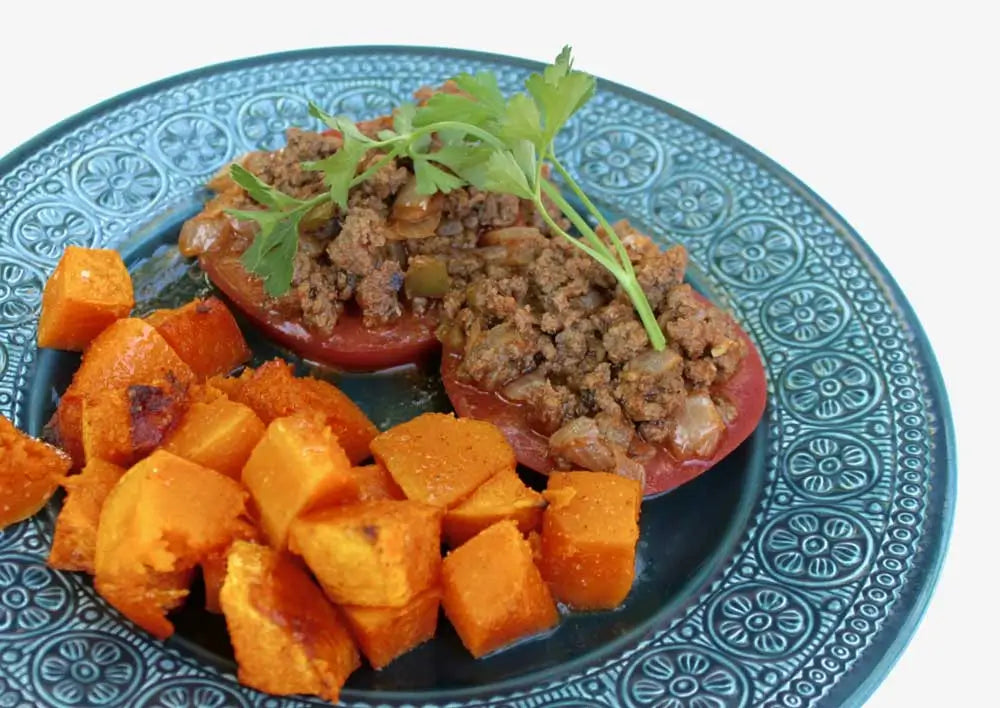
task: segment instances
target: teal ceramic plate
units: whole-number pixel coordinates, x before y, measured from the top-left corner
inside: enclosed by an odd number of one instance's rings
[[[842,705],[861,702],[892,666],[928,602],[945,551],[955,492],[954,446],[944,387],[921,327],[893,280],[851,227],[800,182],[752,148],[676,107],[603,81],[597,94],[560,136],[558,148],[576,177],[607,213],[627,217],[647,233],[688,247],[694,285],[733,311],[763,353],[769,381],[769,408],[755,435],[722,464],[687,486],[644,504],[636,588],[616,612],[571,615],[554,632],[480,661],[470,659],[444,621],[436,639],[380,672],[358,671],[342,695],[349,704],[686,707]],[[73,357],[35,349],[35,327],[43,282],[67,244],[112,245],[122,250],[135,276],[141,308],[173,302],[206,288],[204,279],[170,249],[181,223],[201,207],[204,180],[229,160],[250,149],[278,147],[288,125],[309,125],[308,100],[361,119],[385,112],[419,88],[464,71],[493,70],[506,90],[516,89],[534,64],[511,58],[438,49],[353,47],[268,56],[199,70],[130,92],[67,120],[0,160],[0,412],[37,435],[76,365]],[[311,705],[311,700],[283,700],[239,687],[221,621],[195,610],[180,614],[177,636],[164,645],[133,627],[100,599],[86,578],[50,571],[44,564],[58,501],[37,517],[0,532],[0,707],[33,706],[197,707]],[[409,370],[388,375],[336,379],[382,425],[448,404],[433,374]],[[269,354],[267,343],[256,340],[257,355]]]

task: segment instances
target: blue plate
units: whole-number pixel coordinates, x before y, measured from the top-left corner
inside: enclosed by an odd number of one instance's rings
[[[902,650],[927,604],[944,555],[955,498],[954,440],[942,380],[919,324],[895,283],[850,226],[794,177],[748,146],[686,112],[622,86],[601,81],[599,92],[560,136],[557,147],[578,180],[609,214],[623,216],[662,241],[683,242],[692,256],[691,281],[734,312],[762,351],[769,380],[769,408],[756,434],[722,464],[685,487],[644,504],[637,582],[625,605],[615,612],[568,615],[556,631],[477,662],[470,659],[444,621],[436,639],[379,672],[361,670],[352,677],[342,699],[357,705],[654,706],[703,708],[858,704],[869,695]],[[71,375],[77,359],[34,347],[42,284],[67,244],[112,245],[124,251],[136,281],[140,309],[175,302],[207,288],[203,277],[170,248],[184,219],[201,208],[205,178],[243,151],[280,146],[288,125],[310,125],[307,100],[359,119],[384,113],[420,87],[464,71],[493,70],[506,90],[516,89],[535,64],[505,57],[439,49],[377,48],[317,50],[256,58],[203,69],[144,87],[97,106],[49,130],[0,161],[0,412],[37,435]],[[137,706],[192,707],[313,705],[320,701],[276,699],[239,686],[221,621],[191,607],[177,617],[178,634],[166,644],[153,640],[106,605],[85,577],[51,571],[44,565],[58,500],[39,516],[0,532],[0,706]],[[333,377],[383,426],[423,410],[448,406],[433,373],[411,370],[377,377]],[[265,341],[254,339],[258,358],[274,353]]]

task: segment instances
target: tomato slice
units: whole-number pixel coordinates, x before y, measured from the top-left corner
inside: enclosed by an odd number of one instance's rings
[[[646,479],[645,494],[649,496],[669,491],[689,481],[709,469],[736,449],[755,429],[763,414],[767,399],[766,380],[763,365],[758,352],[746,333],[740,328],[740,336],[747,343],[748,352],[736,374],[716,391],[735,405],[737,414],[727,425],[724,436],[711,459],[677,459],[666,447],[658,447],[657,452],[645,465]],[[460,357],[457,353],[446,351],[442,359],[442,381],[457,415],[491,421],[501,429],[514,449],[520,463],[546,475],[554,466],[548,455],[548,438],[530,428],[523,405],[510,402],[497,393],[484,391],[459,381],[456,375]]]
[[[344,312],[331,332],[322,334],[309,330],[296,315],[281,309],[280,302],[270,307],[260,281],[250,277],[237,256],[232,254],[211,252],[200,255],[200,265],[212,282],[234,306],[246,315],[269,337],[306,359],[349,371],[374,371],[419,361],[436,351],[439,345],[435,332],[437,322],[435,315],[416,316],[407,309],[399,320],[384,328],[368,328],[359,313]]]

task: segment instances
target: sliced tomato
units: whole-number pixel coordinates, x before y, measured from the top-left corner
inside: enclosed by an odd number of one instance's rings
[[[315,332],[306,327],[292,308],[282,307],[281,301],[270,301],[265,296],[261,282],[248,274],[237,256],[229,254],[207,253],[200,256],[200,265],[212,282],[232,304],[250,318],[266,335],[304,358],[349,371],[372,371],[419,361],[436,351],[440,347],[435,334],[436,316],[417,316],[406,310],[399,320],[384,328],[368,328],[358,313],[344,312],[331,332],[324,334]]]
[[[716,391],[736,406],[736,415],[728,424],[723,438],[711,459],[676,459],[666,447],[658,447],[657,452],[645,465],[646,479],[645,494],[649,496],[671,490],[693,479],[733,452],[756,428],[764,412],[767,396],[765,372],[759,354],[746,333],[740,330],[740,335],[747,344],[748,353],[735,375]],[[496,393],[484,391],[458,381],[456,374],[461,357],[453,352],[445,352],[442,361],[442,381],[457,415],[491,421],[501,429],[514,449],[520,463],[541,473],[547,473],[553,469],[553,462],[548,454],[548,438],[531,429],[523,406],[506,400]]]

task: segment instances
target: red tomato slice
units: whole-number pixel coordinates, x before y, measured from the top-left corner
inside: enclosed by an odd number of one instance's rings
[[[712,458],[679,460],[664,447],[657,448],[657,454],[645,464],[646,478],[645,494],[649,496],[668,491],[688,482],[713,466],[732,452],[753,432],[762,417],[767,401],[766,379],[761,359],[754,345],[741,328],[740,335],[748,345],[748,353],[735,375],[718,389],[718,393],[736,405],[737,415],[728,425],[724,436]],[[457,415],[491,421],[501,429],[514,449],[520,463],[546,475],[553,467],[553,462],[548,456],[548,438],[530,429],[523,406],[506,400],[496,393],[483,391],[458,381],[456,374],[460,358],[455,352],[446,352],[442,360],[442,381]]]
[[[200,256],[200,265],[213,283],[236,307],[250,318],[266,335],[304,358],[349,371],[373,371],[418,361],[437,350],[439,344],[435,335],[436,321],[434,316],[417,316],[406,310],[401,318],[388,327],[375,329],[366,327],[359,314],[344,312],[330,334],[319,334],[306,328],[297,317],[281,311],[279,307],[268,307],[262,284],[248,275],[236,255],[208,253]]]

